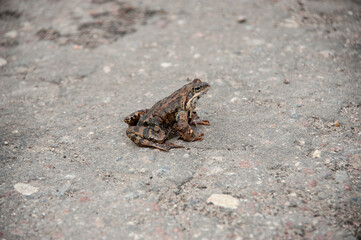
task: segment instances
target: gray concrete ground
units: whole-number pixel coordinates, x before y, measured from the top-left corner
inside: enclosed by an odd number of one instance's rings
[[[116,0],[31,0],[0,0],[0,140],[1,144],[0,195],[0,238],[5,239],[361,239],[361,99],[360,76],[361,57],[361,2],[357,0],[259,0],[220,1],[214,0],[189,1],[148,0],[123,2]],[[200,115],[211,122],[211,126],[201,126],[197,130],[205,133],[204,141],[190,143],[175,139],[174,143],[183,144],[186,149],[173,149],[168,153],[153,149],[136,147],[125,135],[126,125],[122,119],[129,113],[152,105],[195,77],[211,83],[212,89],[198,102]]]

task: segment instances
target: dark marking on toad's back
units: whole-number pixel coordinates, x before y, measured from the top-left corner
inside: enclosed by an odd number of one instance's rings
[[[196,106],[196,101],[209,90],[210,86],[209,84],[198,79],[194,79],[192,82],[185,85],[181,88],[174,92],[169,96],[157,102],[152,108],[139,110],[125,117],[124,121],[129,125],[128,129],[126,131],[127,136],[136,144],[140,146],[157,148],[164,151],[168,151],[173,148],[182,148],[183,146],[177,145],[165,141],[177,134],[185,141],[197,141],[202,140],[203,133],[196,136],[190,125],[210,125],[208,120],[200,120],[195,110]]]

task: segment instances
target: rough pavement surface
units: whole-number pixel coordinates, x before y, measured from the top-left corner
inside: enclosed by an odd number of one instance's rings
[[[0,238],[11,239],[361,239],[361,89],[360,85],[361,47],[361,0],[258,0],[221,1],[213,0],[189,1],[148,0],[123,2],[116,0],[0,0],[0,139],[1,143],[0,196]],[[185,145],[187,149],[173,149],[169,153],[147,148],[139,148],[127,138],[123,118],[133,111],[150,106],[197,76],[210,84],[213,88],[199,101],[200,116],[211,121],[211,126],[201,126],[197,130],[205,133],[203,142],[189,143],[174,139],[173,143]]]

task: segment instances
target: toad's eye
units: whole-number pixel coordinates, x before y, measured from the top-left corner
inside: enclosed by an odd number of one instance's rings
[[[200,91],[201,89],[201,87],[199,85],[198,87],[194,87],[193,89],[195,93],[196,91],[196,93]]]

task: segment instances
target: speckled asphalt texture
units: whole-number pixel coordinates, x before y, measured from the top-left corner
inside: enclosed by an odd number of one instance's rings
[[[210,0],[190,1],[149,0],[124,2],[116,0],[0,0],[0,239],[349,239],[361,239],[361,1],[357,0]],[[213,88],[198,102],[198,111],[201,117],[210,121],[211,126],[199,126],[196,131],[205,133],[203,141],[190,143],[174,138],[172,142],[187,147],[164,152],[154,149],[138,147],[125,136],[127,126],[123,121],[125,116],[139,109],[148,108],[194,78],[208,82]]]

